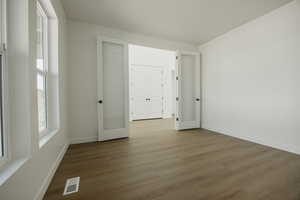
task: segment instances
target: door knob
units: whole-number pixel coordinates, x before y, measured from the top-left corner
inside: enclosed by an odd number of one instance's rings
[[[98,103],[101,104],[104,102],[101,100],[99,100]]]
[[[200,98],[196,98],[196,101],[200,101]]]

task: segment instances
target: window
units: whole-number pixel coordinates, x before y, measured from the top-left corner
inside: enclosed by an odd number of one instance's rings
[[[59,129],[60,116],[59,109],[60,104],[59,97],[59,65],[60,61],[59,56],[59,48],[58,19],[50,0],[38,0],[36,14],[37,12],[36,31],[36,43],[37,51],[36,58],[37,102],[37,117],[39,134],[40,138],[39,145],[41,148]]]
[[[48,37],[47,39],[48,25],[47,27],[48,20],[47,16],[44,11],[40,4],[38,2],[37,7],[37,57],[36,61],[37,69],[37,88],[38,116],[38,120],[39,130],[41,137],[46,132],[48,125],[47,119],[48,114],[47,103],[47,85],[48,63],[47,61],[48,53],[47,49],[48,45]]]

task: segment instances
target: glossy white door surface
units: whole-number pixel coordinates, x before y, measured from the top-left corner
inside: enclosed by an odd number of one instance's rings
[[[99,38],[98,41],[98,112],[99,134],[99,141],[102,141],[127,137],[129,136],[129,129],[128,89],[128,44],[124,42],[107,38]]]
[[[200,128],[200,106],[201,108],[200,100],[201,102],[200,95],[201,90],[200,83],[200,58],[199,53],[189,52],[178,52],[176,58],[177,62],[176,69],[176,89],[177,93],[176,102],[176,115],[175,119],[176,129],[179,130],[198,128]]]

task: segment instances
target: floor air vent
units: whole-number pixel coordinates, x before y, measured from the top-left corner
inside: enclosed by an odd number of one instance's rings
[[[67,195],[70,194],[77,192],[78,192],[79,188],[80,177],[77,177],[73,178],[67,179],[63,195]]]

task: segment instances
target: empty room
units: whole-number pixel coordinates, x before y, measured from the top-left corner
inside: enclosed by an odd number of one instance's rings
[[[228,200],[300,200],[300,0],[125,0],[0,0],[0,200]]]

